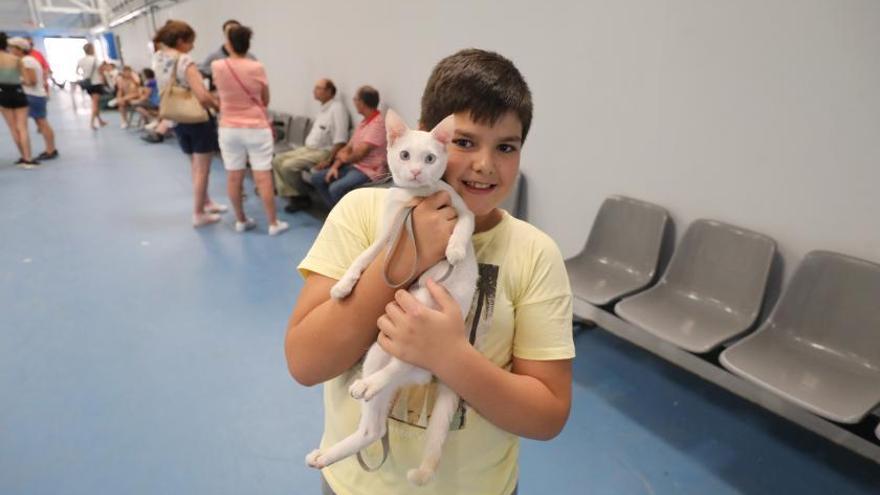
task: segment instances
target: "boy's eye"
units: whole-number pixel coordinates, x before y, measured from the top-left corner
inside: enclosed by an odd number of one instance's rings
[[[471,140],[464,138],[457,138],[452,140],[453,143],[462,148],[470,148],[474,146],[474,144]]]
[[[508,144],[502,144],[498,146],[498,150],[502,152],[503,153],[511,153],[515,151],[516,151],[516,147],[512,145]]]
[[[429,153],[425,156],[424,161],[424,163],[429,164],[435,163],[436,157],[434,154]]]
[[[399,155],[401,160],[403,160],[405,161],[410,159],[410,153],[406,150],[402,150]]]

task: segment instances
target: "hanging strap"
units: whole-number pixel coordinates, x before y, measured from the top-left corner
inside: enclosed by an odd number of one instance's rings
[[[386,433],[382,436],[381,442],[383,453],[382,458],[378,465],[372,468],[368,466],[364,460],[361,452],[359,451],[357,454],[357,459],[362,469],[367,472],[374,472],[378,470],[386,461],[388,457],[390,451],[389,434],[386,428]]]
[[[389,287],[397,289],[402,287],[415,276],[418,269],[419,257],[413,226],[413,214],[414,206],[408,206],[403,208],[396,219],[392,232],[394,232],[387,245],[386,255],[383,267],[383,277],[386,283]],[[389,274],[390,258],[405,228],[410,245],[412,245],[414,256],[410,272],[403,280],[397,283],[391,281]],[[449,263],[446,272],[440,277],[434,280],[439,283],[442,282],[450,276],[453,269],[453,265]]]

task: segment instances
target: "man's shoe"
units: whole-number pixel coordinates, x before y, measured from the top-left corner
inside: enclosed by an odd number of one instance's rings
[[[288,204],[284,207],[284,211],[288,213],[295,213],[302,210],[308,209],[311,205],[311,200],[306,196],[297,196],[289,199]]]

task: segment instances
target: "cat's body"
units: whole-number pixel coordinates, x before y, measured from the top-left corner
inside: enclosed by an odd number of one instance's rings
[[[406,207],[413,198],[427,196],[441,190],[448,192],[458,219],[446,248],[446,259],[429,268],[409,290],[422,304],[437,309],[437,305],[425,286],[428,278],[439,281],[459,305],[463,319],[469,311],[478,276],[478,269],[471,239],[474,227],[474,217],[461,198],[442,178],[446,163],[445,147],[452,134],[453,117],[449,117],[430,132],[408,130],[399,116],[389,109],[386,119],[389,140],[388,161],[396,187],[389,189],[380,227],[380,234],[372,245],[357,258],[346,273],[331,289],[331,297],[338,299],[346,297],[352,290],[363,272],[394,236],[395,226],[400,225]],[[397,391],[402,387],[430,383],[432,376],[430,372],[399,360],[389,355],[376,343],[368,351],[363,364],[363,377],[351,383],[350,392],[353,398],[362,399],[362,413],[358,429],[351,435],[325,450],[315,450],[306,457],[307,465],[322,468],[357,453],[386,434],[387,418]],[[460,397],[442,383],[438,383],[436,401],[428,422],[424,454],[419,468],[410,470],[407,476],[412,483],[419,485],[427,483],[435,472],[452,418],[458,407]]]

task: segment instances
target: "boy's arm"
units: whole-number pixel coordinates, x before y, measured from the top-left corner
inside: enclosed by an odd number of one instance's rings
[[[429,280],[428,289],[441,308],[437,311],[424,306],[406,291],[398,291],[393,302],[386,307],[386,313],[378,321],[380,345],[393,356],[429,370],[457,393],[480,414],[500,428],[520,436],[545,440],[552,438],[560,432],[566,422],[570,409],[572,372],[570,359],[550,361],[525,360],[514,357],[512,369],[508,371],[499,367],[482,355],[468,342],[460,309],[444,287]]]
[[[314,273],[307,278],[288,323],[285,344],[285,352],[290,373],[301,384],[311,386],[333,378],[352,367],[376,340],[376,321],[396,292],[386,284],[382,272],[386,255],[384,251],[367,268],[351,294],[343,300],[332,300],[329,292],[336,280]],[[413,218],[420,263],[418,274],[426,270],[444,256],[444,249],[455,223],[455,213],[449,205],[449,194],[439,193],[425,199],[415,208]],[[398,247],[394,252],[389,275],[392,280],[401,280],[408,276],[413,258],[412,249],[405,236],[401,236]]]

